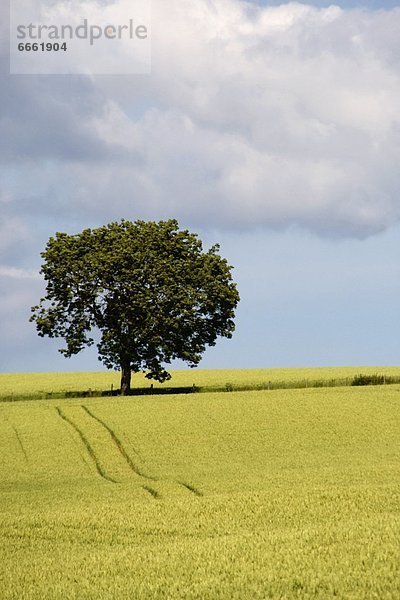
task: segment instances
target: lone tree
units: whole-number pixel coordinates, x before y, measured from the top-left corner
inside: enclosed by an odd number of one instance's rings
[[[59,351],[68,358],[94,343],[93,332],[100,331],[100,340],[97,346],[100,360],[108,368],[121,370],[121,395],[130,393],[131,373],[146,372],[146,377],[162,382],[171,377],[162,364],[168,364],[174,359],[181,359],[193,367],[198,364],[206,346],[213,346],[218,336],[231,337],[234,330],[234,312],[239,300],[239,295],[231,277],[231,267],[219,254],[217,244],[205,253],[197,235],[180,229],[176,220],[153,222],[121,220],[96,229],[86,229],[76,235],[58,233],[49,239],[45,250],[41,255],[44,260],[41,271],[47,284],[45,297],[32,310],[31,321],[35,322],[39,335],[64,338],[67,346]]]

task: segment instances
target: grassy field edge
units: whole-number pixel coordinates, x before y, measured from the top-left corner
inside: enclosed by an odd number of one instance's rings
[[[149,381],[143,374],[136,374],[133,379],[132,395],[159,394],[199,393],[311,388],[326,387],[341,387],[355,385],[387,385],[400,383],[400,367],[327,367],[309,368],[259,369],[171,370],[171,380],[163,384]],[[28,400],[95,397],[119,395],[119,372],[103,372],[25,373],[0,373],[0,402],[8,402],[18,400]]]

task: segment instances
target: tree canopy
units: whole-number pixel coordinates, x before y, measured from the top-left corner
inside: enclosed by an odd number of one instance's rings
[[[41,271],[46,282],[46,294],[32,310],[31,321],[35,322],[39,335],[64,338],[66,345],[59,351],[68,358],[94,343],[94,331],[100,332],[100,340],[97,344],[99,358],[107,368],[121,370],[121,393],[130,393],[131,372],[146,372],[146,377],[162,382],[171,378],[165,367],[174,359],[181,359],[193,367],[198,364],[207,346],[214,346],[218,336],[230,338],[234,330],[234,312],[239,300],[239,294],[231,276],[231,267],[219,253],[219,245],[215,245],[205,252],[198,236],[186,230],[180,230],[176,219],[154,222],[120,220],[95,229],[86,229],[75,235],[59,233],[49,239],[45,250],[41,255],[44,260]]]

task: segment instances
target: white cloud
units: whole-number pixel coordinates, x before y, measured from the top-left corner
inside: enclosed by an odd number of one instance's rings
[[[41,278],[37,271],[19,268],[4,265],[0,265],[0,278],[8,278],[20,280],[28,279],[32,279],[37,280]]]
[[[22,253],[31,239],[32,233],[28,224],[22,219],[16,216],[0,216],[0,256],[4,260],[5,257],[12,256],[15,258],[22,250]]]
[[[212,219],[227,227],[245,225],[283,226],[296,223],[322,233],[363,236],[385,229],[400,217],[400,207],[397,200],[400,178],[397,167],[400,157],[400,71],[395,49],[400,44],[392,35],[385,41],[388,25],[393,32],[393,20],[400,26],[400,10],[376,13],[363,10],[345,11],[336,7],[321,9],[295,3],[276,7],[254,7],[232,0],[221,0],[216,2],[154,3],[154,68],[150,86],[155,107],[133,121],[129,117],[129,102],[122,103],[117,96],[107,102],[102,115],[94,120],[93,124],[102,140],[130,151],[140,163],[132,164],[128,178],[124,167],[120,192],[128,205],[133,190],[139,190],[149,212],[155,217],[159,211],[178,214],[202,222]],[[111,193],[103,175],[104,195]]]
[[[325,9],[294,3],[273,7],[257,6],[237,0],[172,0],[168,3],[153,0],[153,75],[128,79],[98,78],[83,86],[79,104],[75,101],[81,85],[74,80],[72,104],[65,86],[54,80],[31,89],[37,119],[30,139],[17,128],[12,159],[18,154],[18,135],[24,152],[40,141],[36,133],[45,125],[50,105],[52,125],[37,151],[42,160],[48,156],[44,186],[42,162],[24,167],[30,176],[18,182],[20,197],[35,196],[35,176],[42,195],[41,206],[67,220],[72,210],[85,221],[91,213],[99,220],[126,217],[160,218],[173,215],[195,225],[215,224],[226,228],[299,225],[323,235],[364,237],[385,229],[399,219],[400,103],[400,8],[389,11],[344,10],[334,6]],[[124,2],[109,3],[108,10],[123,18]],[[69,116],[67,126],[57,125],[63,113]]]

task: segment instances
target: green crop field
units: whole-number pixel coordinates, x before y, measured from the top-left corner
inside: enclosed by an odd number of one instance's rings
[[[17,395],[13,402],[0,402],[0,600],[113,599],[319,599],[380,600],[400,598],[400,385],[374,386],[97,398],[18,401],[17,396],[33,390],[102,388],[118,381],[118,374],[0,376],[0,381]],[[203,372],[214,385],[265,377],[266,371]],[[306,374],[287,370],[275,376],[300,379],[334,377],[328,369]],[[196,371],[174,374],[180,385],[190,385]],[[350,376],[368,369],[345,370]],[[384,369],[385,374],[399,374],[399,370]]]

